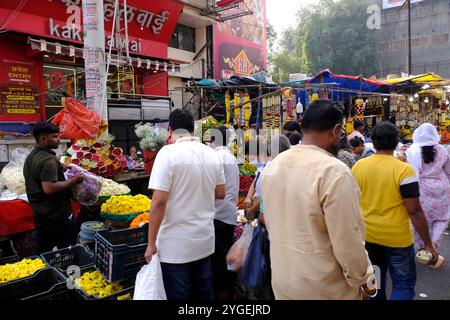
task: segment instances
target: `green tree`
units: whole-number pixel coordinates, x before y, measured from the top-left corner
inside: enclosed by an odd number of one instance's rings
[[[266,28],[267,40],[267,48],[269,53],[271,53],[273,51],[277,38],[277,34],[274,28],[270,23],[271,22],[267,22]]]
[[[368,29],[367,24],[368,15],[367,8],[377,2],[374,0],[322,0],[316,5],[302,8],[297,15],[297,22],[294,27],[283,32],[282,37],[279,41],[280,47],[278,52],[270,54],[269,59],[274,79],[286,79],[285,74],[300,72],[314,74],[323,69],[330,68],[332,72],[344,74],[371,76],[377,71],[378,62],[376,48],[376,32]],[[277,78],[277,74],[284,75]]]

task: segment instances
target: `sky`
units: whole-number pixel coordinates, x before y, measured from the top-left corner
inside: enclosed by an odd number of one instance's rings
[[[280,35],[281,31],[294,24],[296,20],[296,14],[298,10],[301,6],[305,6],[318,3],[318,0],[266,0],[267,16],[268,21],[273,25],[277,33]]]

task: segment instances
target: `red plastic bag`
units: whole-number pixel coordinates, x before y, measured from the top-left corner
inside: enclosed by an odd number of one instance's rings
[[[89,110],[76,100],[72,98],[62,98],[64,109],[59,112],[52,121],[53,124],[59,126],[60,130],[60,137],[64,139],[71,139],[73,143],[81,139],[87,140],[98,136],[100,128],[102,125],[102,121],[99,115],[95,112]]]

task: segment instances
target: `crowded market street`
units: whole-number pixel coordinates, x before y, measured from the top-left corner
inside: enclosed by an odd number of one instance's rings
[[[436,317],[434,310],[417,301],[450,301],[450,0],[0,0],[0,301],[59,301],[93,306],[85,301],[108,302],[110,312],[133,300],[160,301],[143,310],[168,306],[167,315],[214,318],[214,315],[277,318],[287,300],[296,302],[353,301],[347,311],[364,318],[371,310],[360,312],[352,306],[399,306],[389,301],[409,301],[404,310],[413,305]],[[318,306],[315,311],[336,309]],[[303,308],[291,305],[297,313]]]

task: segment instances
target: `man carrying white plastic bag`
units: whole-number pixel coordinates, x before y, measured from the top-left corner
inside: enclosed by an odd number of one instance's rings
[[[161,267],[159,259],[157,254],[154,254],[152,258],[150,263],[143,266],[139,272],[136,277],[135,290],[133,300],[167,300],[166,294],[164,286]]]

